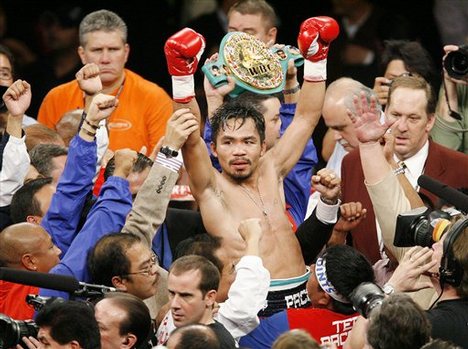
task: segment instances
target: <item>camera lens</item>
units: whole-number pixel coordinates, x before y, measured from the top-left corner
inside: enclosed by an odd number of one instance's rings
[[[33,321],[27,321],[15,320],[11,318],[4,314],[0,314],[0,348],[9,348],[14,347],[18,344],[23,343],[21,339],[23,337],[30,337],[28,336],[36,337],[38,332],[38,328]]]
[[[380,306],[385,296],[385,295],[381,288],[377,285],[373,283],[369,282],[365,282],[357,286],[350,295],[350,299],[353,305],[354,309],[360,313],[363,317],[367,318],[372,310],[378,306]]]
[[[463,46],[458,49],[460,50],[450,52],[445,59],[444,64],[445,69],[446,69],[448,74],[453,78],[460,79],[466,79],[468,72],[468,50],[466,46]]]
[[[461,54],[456,54],[453,56],[452,63],[452,69],[455,73],[463,75],[467,73],[468,69],[468,62],[467,57]]]
[[[433,242],[432,239],[432,227],[427,219],[423,219],[418,222],[413,231],[414,231],[414,241],[416,245],[424,247],[431,247]]]

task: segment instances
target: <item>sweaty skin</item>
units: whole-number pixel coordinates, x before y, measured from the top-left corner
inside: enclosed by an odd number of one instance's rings
[[[269,151],[259,158],[261,146],[258,133],[255,129],[252,120],[248,119],[243,126],[234,131],[227,128],[218,136],[218,144],[216,148],[216,152],[224,171],[220,174],[215,172],[216,178],[215,190],[206,192],[207,198],[200,201],[200,209],[206,227],[212,234],[223,238],[222,245],[228,262],[236,262],[244,255],[245,243],[237,230],[239,222],[248,218],[259,218],[264,232],[260,245],[260,255],[266,268],[270,271],[273,278],[284,278],[302,275],[305,271],[305,266],[299,245],[285,213],[284,195],[282,178],[278,178],[277,172],[271,158],[273,154]],[[250,137],[257,138],[256,144],[248,144]],[[281,263],[286,253],[289,263]],[[223,144],[227,138],[232,144]],[[249,178],[241,179],[249,173]]]
[[[231,118],[232,114],[226,115],[227,121],[214,135],[212,146],[212,154],[218,158],[222,173],[213,168],[206,146],[199,132],[192,132],[182,148],[185,167],[190,177],[191,190],[199,206],[204,225],[211,234],[222,238],[222,243],[226,257],[223,263],[236,262],[246,253],[246,245],[237,229],[241,221],[251,218],[260,218],[263,235],[260,242],[260,256],[273,279],[301,276],[307,271],[298,241],[286,216],[282,183],[284,178],[299,159],[320,118],[324,99],[326,74],[325,61],[328,45],[338,34],[338,26],[333,19],[310,18],[307,23],[301,30],[301,40],[307,60],[307,70],[293,121],[276,144],[266,153],[266,142],[260,139],[260,134],[255,125],[253,115],[244,119]],[[188,102],[174,102],[174,109],[181,113],[182,119],[195,117],[200,121],[200,112],[195,98],[191,98]],[[317,38],[316,42],[322,48],[317,55],[311,56],[307,50],[311,44],[307,38],[322,35],[327,39]],[[186,71],[193,71],[193,60],[187,63]],[[165,55],[170,67],[174,59],[173,55]],[[177,63],[186,56],[179,52]],[[180,82],[173,77],[173,82],[176,89]],[[168,123],[166,130],[176,126]],[[321,25],[328,20],[330,27]]]
[[[297,111],[295,119],[283,136],[273,148],[266,152],[266,143],[261,141],[252,119],[247,119],[241,127],[231,119],[225,127],[221,128],[212,149],[214,155],[218,157],[220,165],[223,169],[221,173],[212,168],[210,159],[203,140],[196,134],[192,134],[182,149],[186,168],[191,178],[192,193],[198,202],[205,227],[211,234],[222,238],[224,263],[236,263],[245,253],[245,244],[237,229],[242,220],[250,218],[260,218],[263,234],[260,244],[260,256],[273,279],[296,277],[304,274],[306,270],[300,247],[285,213],[283,179],[299,157],[317,121],[324,95],[323,84],[308,84],[303,102],[307,93],[316,92],[314,98],[308,98],[305,106],[298,105],[299,117]],[[189,105],[192,112],[198,108],[193,105]]]

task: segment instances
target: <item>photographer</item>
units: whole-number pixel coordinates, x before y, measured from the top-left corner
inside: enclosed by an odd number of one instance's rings
[[[390,85],[393,79],[399,76],[418,75],[422,77],[436,89],[440,83],[434,63],[429,53],[418,41],[398,40],[386,40],[384,43],[384,49],[380,62],[382,71],[382,75],[375,78],[373,90],[378,97],[379,104],[383,106],[387,105]]]
[[[350,296],[353,305],[361,314],[352,329],[343,348],[348,349],[358,349],[365,348],[382,349],[393,348],[406,349],[418,348],[429,340],[430,332],[430,324],[422,309],[405,294],[392,294],[396,291],[400,291],[400,286],[408,287],[412,292],[432,285],[419,281],[420,272],[416,270],[417,265],[424,264],[423,272],[433,267],[433,263],[423,264],[432,255],[432,250],[416,246],[408,251],[384,288],[385,292],[377,285],[372,283],[363,283],[354,289]]]
[[[420,282],[419,277],[428,270],[432,284],[438,295],[436,306],[428,310],[427,314],[432,326],[432,337],[451,341],[463,347],[468,349],[468,333],[467,329],[468,317],[468,252],[466,246],[468,246],[468,217],[459,220],[450,227],[440,240],[432,245],[433,252],[430,262],[421,257],[419,251],[414,254],[414,248],[409,251],[389,281],[396,291],[413,291],[416,284]],[[398,277],[399,270],[405,268],[414,272],[413,277]]]
[[[37,338],[31,337],[27,338],[23,336],[23,341],[29,349],[43,349],[47,348],[56,349],[100,349],[100,335],[98,325],[94,315],[94,311],[91,305],[85,302],[69,301],[57,301],[46,305],[38,314],[36,318],[36,324],[39,328]]]
[[[356,99],[356,110],[360,111],[359,118],[352,117],[360,144],[359,151],[365,185],[377,219],[382,231],[382,237],[386,248],[390,251],[397,261],[401,260],[407,248],[394,247],[396,221],[398,214],[409,211],[411,208],[418,207],[411,204],[417,193],[405,179],[407,172],[412,172],[406,168],[406,164],[414,159],[405,159],[405,166],[396,162],[393,153],[393,144],[409,142],[405,134],[427,133],[430,127],[426,126],[418,131],[414,127],[414,123],[419,124],[421,115],[426,113],[424,97],[428,87],[422,79],[413,77],[401,77],[395,79],[398,87],[392,86],[391,98],[398,94],[397,102],[392,99],[388,102],[396,108],[398,100],[404,105],[411,106],[411,101],[419,106],[414,110],[400,112],[390,110],[387,121],[382,125],[379,120],[380,116],[376,109],[374,99],[369,105],[365,99]],[[448,149],[429,141],[428,156],[426,164],[420,163],[425,174],[440,178],[446,183],[452,185],[456,183],[460,184],[466,180],[466,173],[459,173],[456,178],[452,176],[461,168],[468,168],[468,156]],[[429,306],[434,296],[434,289],[427,289],[414,294],[413,299],[426,310]],[[438,155],[430,159],[431,149]],[[407,130],[403,133],[399,132],[399,127]],[[384,146],[379,142],[385,142]]]
[[[445,67],[443,85],[440,90],[436,114],[436,121],[431,133],[432,137],[434,141],[452,149],[460,151],[468,154],[468,72],[468,46],[460,47],[453,45],[448,45],[444,47],[445,55],[443,61]]]
[[[432,250],[416,246],[408,250],[387,284],[390,288],[390,292],[410,292],[429,286],[420,276],[430,273],[430,279],[438,295],[436,306],[425,312],[432,326],[431,337],[450,341],[464,348],[468,348],[468,333],[465,328],[468,321],[468,269],[468,253],[466,249],[468,242],[468,218],[462,218],[451,226],[438,242],[433,244]],[[349,336],[345,348],[364,348],[363,332],[366,332],[366,320],[359,318]]]

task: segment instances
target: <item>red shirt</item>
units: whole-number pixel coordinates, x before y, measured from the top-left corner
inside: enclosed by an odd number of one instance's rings
[[[26,303],[26,296],[29,294],[37,295],[39,292],[39,288],[32,286],[18,284],[0,280],[0,312],[16,320],[25,320],[32,319],[34,314],[34,308]]]
[[[318,342],[320,344],[332,343],[336,344],[338,348],[341,348],[359,315],[357,314],[345,315],[325,309],[311,308],[299,308],[297,309],[288,309],[287,313],[290,329],[303,329],[310,333]]]

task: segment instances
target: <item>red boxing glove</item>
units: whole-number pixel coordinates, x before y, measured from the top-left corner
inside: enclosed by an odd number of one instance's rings
[[[205,48],[205,40],[202,35],[189,28],[184,28],[170,37],[166,42],[164,48],[169,74],[173,76],[183,76],[192,75],[196,72],[199,60]]]
[[[320,16],[318,17],[313,17],[306,20],[301,24],[300,31],[298,37],[298,47],[305,58],[310,61],[317,62],[327,58],[330,41],[331,42],[339,35],[339,25],[333,18],[325,16]]]
[[[332,17],[320,16],[307,19],[301,25],[298,37],[298,47],[302,54],[306,59],[304,63],[304,80],[312,82],[322,81],[326,80],[326,64],[328,51],[330,42],[337,38],[339,31],[339,25]]]
[[[184,28],[172,36],[166,41],[164,49],[169,73],[172,77],[173,95],[174,101],[178,103],[189,103],[195,95],[194,88],[194,80],[193,75],[197,69],[199,60],[205,48],[205,40],[202,35],[189,28]]]

